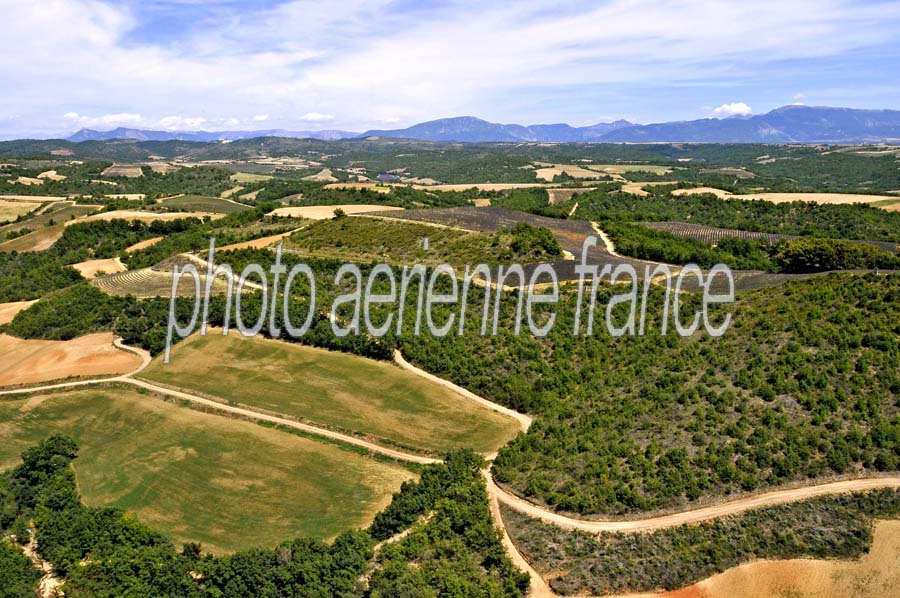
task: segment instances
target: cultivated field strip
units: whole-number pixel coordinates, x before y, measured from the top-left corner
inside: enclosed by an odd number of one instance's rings
[[[97,278],[90,283],[108,294],[116,296],[124,296],[131,295],[144,298],[164,296],[170,296],[172,288],[172,273],[168,271],[161,271],[151,267],[118,273]],[[180,278],[176,296],[194,296],[195,292],[194,280],[190,275]],[[213,292],[218,293],[225,293],[227,289],[226,284],[220,279],[216,279],[213,285]],[[205,287],[206,281],[206,274],[200,274],[201,286],[201,293]]]

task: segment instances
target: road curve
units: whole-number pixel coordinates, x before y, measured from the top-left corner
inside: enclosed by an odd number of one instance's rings
[[[716,505],[650,518],[631,520],[613,521],[576,519],[550,511],[512,494],[496,485],[492,476],[488,476],[489,492],[495,493],[503,503],[524,514],[565,529],[586,531],[595,533],[606,532],[633,533],[653,531],[688,524],[694,524],[754,509],[805,500],[826,495],[854,492],[862,492],[885,488],[900,488],[900,477],[885,477],[853,479],[788,489],[777,490],[748,496]]]
[[[545,580],[528,562],[513,543],[507,532],[499,510],[500,502],[522,513],[562,528],[596,533],[605,532],[636,533],[652,531],[688,524],[693,524],[758,508],[794,502],[832,494],[869,491],[884,488],[900,488],[900,476],[844,480],[796,488],[776,490],[745,497],[720,504],[662,516],[626,521],[585,520],[568,517],[545,509],[511,493],[498,486],[488,468],[482,472],[486,483],[491,514],[502,534],[502,542],[514,564],[531,576],[530,598],[551,598],[556,596]],[[85,380],[12,390],[0,391],[0,395],[31,393],[110,382],[121,382],[232,414],[277,424],[349,444],[400,460],[424,464],[440,463],[440,460],[389,448],[355,437],[315,426],[230,405],[181,391],[163,387],[131,377],[150,364],[150,355],[145,351],[124,345],[119,338],[114,343],[119,348],[142,356],[142,366],[133,372],[116,377]],[[413,366],[397,350],[393,358],[400,367],[453,390],[470,400],[516,419],[525,432],[531,426],[532,418],[491,402],[467,390]],[[656,595],[651,593],[628,595],[632,598]]]

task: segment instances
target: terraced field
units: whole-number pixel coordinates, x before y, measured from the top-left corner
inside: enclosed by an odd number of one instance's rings
[[[76,439],[81,451],[75,467],[79,488],[88,504],[117,506],[133,512],[140,521],[170,535],[176,542],[201,542],[205,551],[225,552],[257,546],[273,546],[284,540],[304,536],[330,538],[345,530],[368,525],[376,512],[384,507],[402,482],[414,476],[406,469],[382,463],[338,447],[244,421],[201,412],[176,405],[128,387],[121,386],[0,400],[0,469],[15,465],[20,451],[53,433],[64,433]]]
[[[90,284],[111,295],[122,296],[131,295],[142,298],[164,296],[171,296],[172,278],[171,271],[164,271],[153,268],[144,268],[135,270],[122,272],[93,279]],[[177,291],[177,296],[195,296],[195,285],[192,277],[186,276],[180,279]],[[227,292],[227,285],[218,278],[213,285],[213,293],[223,293]],[[201,289],[205,288],[206,280],[205,274],[200,274]]]
[[[174,347],[169,365],[158,358],[138,377],[243,405],[249,408],[285,415],[311,423],[372,438],[382,443],[435,453],[456,447],[469,447],[485,453],[493,452],[517,434],[519,426],[516,420],[475,404],[452,391],[390,364],[356,356],[257,337],[245,339],[233,331],[227,338],[218,330],[204,337],[194,335]]]

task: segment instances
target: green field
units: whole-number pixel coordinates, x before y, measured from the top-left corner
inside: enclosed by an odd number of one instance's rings
[[[206,212],[227,214],[252,209],[251,207],[242,205],[216,197],[212,197],[199,195],[183,195],[163,201],[159,204],[175,211],[196,212]]]
[[[243,338],[234,333],[226,338],[218,331],[205,337],[193,336],[173,348],[170,364],[165,365],[159,357],[141,374],[143,378],[263,410],[286,415],[340,430],[366,435],[398,446],[439,453],[455,447],[467,447],[484,452],[492,452],[514,437],[519,427],[513,419],[477,405],[450,390],[427,381],[392,364],[294,344],[257,338]]]
[[[310,255],[354,261],[361,263],[377,261],[406,265],[416,263],[435,265],[447,263],[455,267],[485,263],[492,265],[509,261],[532,261],[555,257],[551,255],[522,253],[516,251],[516,235],[508,231],[492,233],[467,231],[455,228],[391,219],[388,211],[386,218],[350,217],[317,221],[290,236],[284,245]],[[422,245],[425,238],[429,239],[427,249]]]
[[[184,408],[123,386],[0,401],[0,470],[16,465],[20,450],[55,432],[72,436],[82,449],[75,465],[79,487],[88,505],[113,505],[134,512],[140,520],[170,535],[176,542],[195,541],[217,552],[272,545],[297,536],[330,538],[347,529],[368,525],[372,517],[389,502],[390,496],[411,473],[334,446],[243,421]]]

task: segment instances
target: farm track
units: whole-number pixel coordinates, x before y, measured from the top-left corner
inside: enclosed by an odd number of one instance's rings
[[[698,523],[763,507],[800,501],[831,494],[869,491],[881,488],[900,488],[900,476],[853,479],[772,491],[744,497],[720,504],[650,518],[618,521],[577,519],[553,512],[504,490],[495,483],[489,467],[482,471],[486,483],[491,515],[502,533],[501,539],[512,561],[531,576],[532,586],[529,596],[533,598],[551,598],[556,596],[545,580],[527,561],[509,537],[499,509],[500,502],[527,515],[562,528],[597,533],[606,532],[639,533]],[[0,395],[18,395],[98,384],[120,382],[231,414],[259,421],[265,421],[356,446],[400,460],[423,464],[439,463],[440,460],[389,448],[358,438],[316,426],[231,405],[185,392],[156,385],[133,377],[149,365],[151,357],[145,350],[124,345],[119,338],[113,342],[121,350],[132,352],[142,357],[142,365],[132,372],[116,377],[74,381],[12,390],[0,391]],[[397,352],[394,357],[398,366],[454,390],[464,397],[503,413],[511,411],[410,364]],[[523,430],[527,430],[533,420],[528,416],[513,411]],[[631,598],[658,595],[654,593],[626,595]]]

